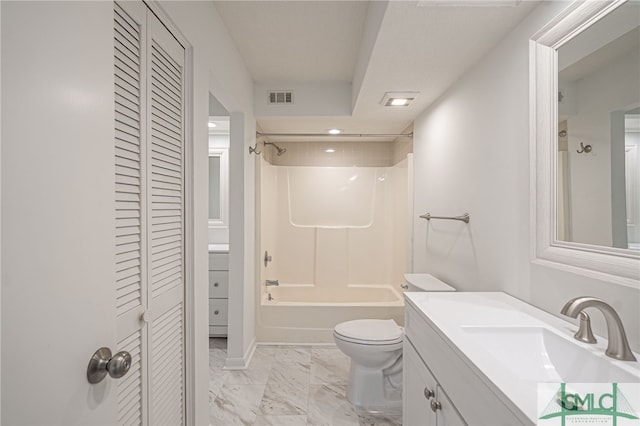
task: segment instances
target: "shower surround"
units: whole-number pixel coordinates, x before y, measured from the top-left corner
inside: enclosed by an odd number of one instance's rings
[[[266,266],[261,262],[261,280],[258,286],[260,304],[257,313],[257,337],[259,342],[290,343],[331,343],[333,326],[342,321],[363,318],[393,318],[399,323],[403,323],[402,274],[408,270],[410,197],[411,155],[394,164],[394,143],[359,143],[337,144],[342,151],[322,143],[286,143],[287,153],[281,157],[261,158],[260,168],[261,242],[261,258],[267,251],[272,259]],[[279,286],[265,286],[266,280],[278,280]]]

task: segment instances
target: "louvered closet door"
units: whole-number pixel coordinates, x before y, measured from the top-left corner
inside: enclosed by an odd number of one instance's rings
[[[115,101],[116,231],[116,304],[118,319],[118,350],[128,350],[134,359],[128,375],[117,381],[119,425],[178,425],[184,423],[184,348],[183,315],[184,273],[183,248],[184,244],[183,175],[183,92],[182,73],[184,50],[142,2],[123,2],[114,4]]]
[[[147,399],[147,374],[145,370],[147,351],[146,338],[147,330],[141,318],[147,307],[146,282],[146,250],[145,230],[147,225],[146,216],[146,190],[144,172],[146,150],[144,117],[145,113],[143,90],[144,92],[146,29],[146,7],[140,2],[125,2],[114,5],[114,63],[115,85],[115,144],[116,190],[116,299],[118,350],[128,350],[132,356],[132,365],[129,372],[121,379],[116,381],[118,400],[118,417],[120,425],[139,425],[147,423],[146,403]]]
[[[147,130],[148,134],[147,171],[149,229],[148,236],[149,307],[152,315],[149,333],[150,356],[149,361],[149,422],[153,425],[183,425],[184,415],[184,197],[183,161],[184,120],[183,83],[184,49],[154,15],[149,14],[148,48],[147,63],[148,74],[147,85]]]

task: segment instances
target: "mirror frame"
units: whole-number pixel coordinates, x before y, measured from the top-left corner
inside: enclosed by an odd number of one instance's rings
[[[602,1],[579,1],[571,4],[530,39],[530,123],[531,163],[530,195],[532,204],[531,229],[532,261],[568,271],[633,287],[640,288],[640,253],[632,250],[561,241],[556,238],[557,220],[556,208],[557,154],[558,71],[557,50],[561,45],[576,36],[603,17],[626,2],[626,0]]]

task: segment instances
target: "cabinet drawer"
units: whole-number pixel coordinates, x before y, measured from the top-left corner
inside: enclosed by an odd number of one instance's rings
[[[209,298],[228,298],[228,271],[209,271]]]
[[[209,326],[209,336],[214,337],[220,337],[227,336],[227,326]]]
[[[209,270],[228,270],[229,258],[228,253],[209,253]]]
[[[228,323],[227,319],[228,313],[228,303],[227,299],[209,299],[209,326],[226,326]]]

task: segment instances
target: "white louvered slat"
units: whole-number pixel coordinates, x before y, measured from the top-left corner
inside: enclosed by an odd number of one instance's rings
[[[183,357],[183,304],[179,304],[171,308],[153,322],[152,355],[153,375],[151,388],[153,399],[151,403],[152,423],[160,425],[173,425],[182,424],[183,398]]]
[[[139,151],[140,153],[142,124],[141,119],[141,85],[140,54],[141,27],[116,3],[114,9],[114,65],[116,99],[115,108],[115,119],[116,137],[115,142],[116,190],[116,269],[119,273],[125,265],[127,269],[134,268],[139,271],[142,259],[141,246],[131,243],[141,241],[142,235],[141,223],[142,205],[139,195],[142,175]],[[142,276],[129,275],[116,282],[116,300],[117,314],[121,315],[128,310],[142,306]]]
[[[150,377],[151,381],[149,407],[150,423],[156,425],[184,425],[184,255],[184,150],[183,76],[184,50],[159,21],[153,18],[150,24],[149,54],[147,61],[149,72],[147,85],[148,125],[149,143],[147,155],[148,167],[146,176],[148,184],[149,233],[147,243],[149,252],[148,273],[150,301],[154,318],[150,327]]]
[[[144,383],[147,376],[145,369],[147,356],[146,328],[142,328],[137,318],[146,305],[145,286],[145,249],[144,230],[145,226],[144,177],[144,167],[142,154],[145,150],[144,103],[144,40],[143,27],[145,23],[146,7],[139,3],[127,2],[122,4],[114,3],[114,61],[115,163],[116,259],[115,305],[118,322],[118,350],[128,351],[132,357],[132,365],[127,374],[117,382],[118,425],[141,425],[147,423],[147,387]]]
[[[141,354],[141,332],[139,330],[117,343],[119,350],[124,350],[129,352],[132,357],[132,363],[129,371],[123,378],[117,381],[118,405],[119,425],[141,425],[142,399],[142,393]]]
[[[151,184],[151,218],[163,217],[167,219],[159,226],[152,221],[150,246],[152,251],[150,268],[152,297],[156,297],[159,293],[183,284],[183,252],[174,252],[169,263],[165,252],[169,249],[175,249],[183,246],[183,228],[182,211],[183,201],[182,118],[182,69],[154,39],[151,48],[152,56],[150,77],[152,86],[150,100],[151,126],[151,152],[150,156]],[[170,216],[166,216],[166,212],[175,212]]]

